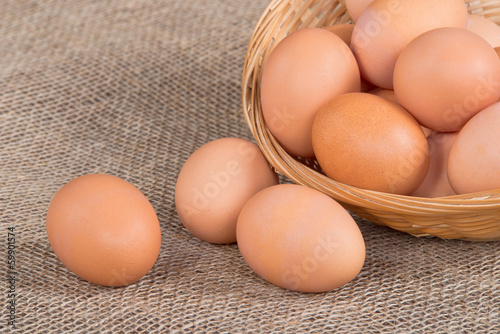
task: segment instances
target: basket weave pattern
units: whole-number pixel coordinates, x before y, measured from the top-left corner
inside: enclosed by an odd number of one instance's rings
[[[279,41],[295,30],[308,27],[320,27],[351,22],[343,1],[317,0],[272,0],[265,10],[257,24],[249,43],[243,72],[242,85],[243,112],[249,128],[265,156],[275,169],[296,183],[316,189],[332,197],[361,218],[418,236],[433,236],[449,239],[456,239],[480,241],[500,240],[500,190],[438,198],[422,198],[390,194],[356,188],[334,181],[322,173],[317,162],[290,156],[279,144],[266,127],[262,114],[260,102],[260,83],[262,67],[270,53]],[[500,20],[500,6],[497,1],[465,0],[469,13],[484,16],[498,24]]]

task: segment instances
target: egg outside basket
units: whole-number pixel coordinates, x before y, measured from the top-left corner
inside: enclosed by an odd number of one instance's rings
[[[260,83],[262,67],[273,48],[282,39],[295,30],[308,27],[323,27],[335,24],[349,23],[350,19],[343,0],[272,0],[263,13],[255,28],[248,46],[242,77],[242,94],[243,112],[247,123],[256,141],[266,158],[275,169],[296,183],[321,191],[339,202],[345,207],[360,217],[416,236],[434,236],[447,239],[456,239],[478,241],[487,241],[500,240],[500,190],[432,199],[390,194],[360,189],[337,182],[327,177],[321,172],[317,161],[290,156],[280,145],[268,130],[262,116],[260,101]],[[475,0],[464,0],[470,13],[485,16],[498,24],[500,20],[500,5],[497,1]]]

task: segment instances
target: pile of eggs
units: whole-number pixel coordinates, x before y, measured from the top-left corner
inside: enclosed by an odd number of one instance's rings
[[[500,27],[483,17],[468,14],[463,0],[433,0],[411,1],[392,0],[354,1],[345,0],[346,6],[356,23],[335,25],[330,27],[301,29],[290,34],[274,46],[263,67],[260,90],[263,117],[268,129],[290,155],[316,159],[326,175],[334,180],[359,188],[395,194],[425,197],[438,197],[500,189],[499,127],[500,123],[500,60],[495,48],[500,46]]]
[[[292,33],[276,44],[264,63],[260,88],[262,111],[267,127],[288,153],[293,156],[316,159],[326,175],[338,181],[361,188],[399,194],[427,197],[438,197],[500,188],[500,131],[500,59],[495,48],[500,46],[500,28],[490,20],[467,13],[463,0],[344,0],[354,23],[321,28],[305,28]],[[306,292],[322,292],[339,288],[354,279],[363,268],[365,257],[364,239],[354,219],[339,203],[319,191],[295,184],[280,184],[278,176],[256,144],[240,138],[221,138],[202,145],[187,159],[178,176],[175,191],[175,205],[180,220],[187,230],[200,240],[217,244],[237,243],[242,256],[252,270],[266,280],[282,288]],[[161,236],[159,223],[155,211],[144,195],[130,183],[111,175],[89,174],[70,181],[55,194],[47,211],[47,234],[55,254],[68,269],[87,281],[104,286],[123,286],[139,280],[152,268],[160,252]]]

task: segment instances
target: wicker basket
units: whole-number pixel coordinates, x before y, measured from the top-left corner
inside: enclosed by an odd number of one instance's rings
[[[244,116],[252,133],[263,153],[274,168],[294,182],[319,190],[338,201],[351,211],[360,217],[417,236],[434,236],[447,239],[482,241],[500,240],[500,190],[432,199],[390,194],[360,189],[337,182],[325,176],[321,171],[317,162],[290,156],[286,153],[268,130],[262,116],[259,91],[262,66],[275,45],[288,34],[298,29],[308,27],[323,27],[335,24],[349,23],[350,19],[343,0],[272,0],[258,22],[249,43],[243,71],[242,94]],[[473,0],[465,0],[469,12],[487,17],[498,24],[500,20],[500,5],[497,1]]]

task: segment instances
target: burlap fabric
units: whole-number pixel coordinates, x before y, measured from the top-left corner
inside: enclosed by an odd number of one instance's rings
[[[252,139],[241,112],[241,74],[247,43],[268,0],[89,0],[69,1],[1,0],[0,5],[0,216],[1,224],[0,245],[2,281],[1,286],[0,332],[9,333],[15,330],[8,322],[14,299],[17,333],[182,333],[496,333],[500,332],[500,242],[478,243],[432,238],[418,238],[357,219],[366,241],[367,252],[366,263],[356,279],[342,288],[328,293],[306,294],[287,291],[265,282],[250,270],[243,260],[236,245],[213,245],[198,240],[185,230],[177,217],[173,200],[176,177],[184,162],[195,149],[210,140],[230,136]],[[111,173],[130,181],[148,197],[158,214],[162,231],[161,253],[153,269],[139,282],[120,288],[105,288],[83,281],[67,270],[54,255],[45,233],[45,214],[52,196],[64,183],[84,173]],[[15,248],[15,267],[8,268],[8,248]],[[9,227],[15,235],[14,246],[8,246]],[[13,286],[11,269],[15,269]]]

